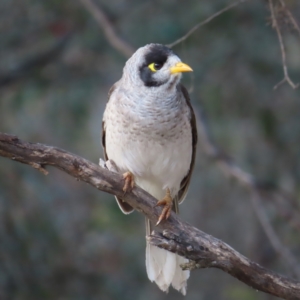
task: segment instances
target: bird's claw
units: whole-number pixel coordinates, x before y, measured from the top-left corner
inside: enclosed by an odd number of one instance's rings
[[[125,181],[123,188],[124,194],[127,192],[129,192],[133,189],[135,185],[134,178],[133,174],[130,172],[126,172],[123,174],[123,178]]]
[[[159,200],[155,206],[155,207],[160,206],[164,206],[164,207],[160,215],[156,224],[156,226],[160,224],[162,222],[160,221],[166,220],[169,218],[171,213],[173,204],[173,200],[171,196],[170,191],[171,190],[167,189],[165,197],[163,199]]]

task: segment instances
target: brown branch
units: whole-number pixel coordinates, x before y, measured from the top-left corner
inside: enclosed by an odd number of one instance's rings
[[[149,242],[156,246],[181,255],[191,260],[190,262],[182,266],[183,269],[210,268],[217,268],[222,270],[243,282],[258,290],[286,299],[300,299],[300,283],[295,281],[291,281],[285,277],[279,276],[256,263],[251,261],[223,242],[185,223],[180,222],[175,231],[169,228],[164,230],[162,234],[153,234],[147,238]],[[289,291],[288,294],[278,293],[278,284],[282,290],[283,288]],[[188,236],[184,235],[188,232]]]
[[[281,81],[274,86],[274,89],[276,89],[281,85],[286,82],[294,89],[298,88],[299,87],[299,83],[295,84],[290,78],[288,72],[288,70],[286,60],[286,54],[285,47],[284,45],[282,36],[279,25],[276,18],[275,13],[274,7],[273,0],[269,0],[269,4],[271,15],[272,23],[272,27],[275,28],[277,34],[281,52],[284,77]]]
[[[127,58],[131,56],[134,52],[135,51],[133,47],[120,38],[116,33],[114,28],[105,14],[100,8],[100,7],[94,4],[92,0],[80,0],[81,2],[87,10],[91,13],[97,22],[104,31],[104,33],[110,45]]]
[[[247,1],[248,0],[239,0],[225,7],[217,12],[213,14],[209,17],[203,21],[197,24],[192,28],[183,36],[172,43],[168,44],[167,46],[171,48],[185,40],[198,29],[211,21],[215,18],[227,11],[240,4]]]
[[[193,261],[195,267],[217,268],[222,270],[250,286],[258,290],[286,299],[300,299],[300,283],[293,280],[270,271],[251,261],[223,242],[203,232],[180,220],[176,214],[172,213],[170,218],[155,228],[158,232],[147,238],[151,243],[157,246],[179,254]],[[85,159],[64,150],[58,148],[35,143],[29,143],[20,140],[15,136],[0,133],[0,155],[35,167],[39,169],[44,169],[47,165],[55,167],[65,172],[79,180],[86,182],[99,190],[121,197],[138,211],[142,213],[153,222],[157,221],[161,209],[154,207],[156,200],[150,195],[139,187],[135,187],[131,192],[124,195],[122,190],[123,184],[122,176],[117,173],[111,172]],[[184,266],[188,268],[192,266]]]

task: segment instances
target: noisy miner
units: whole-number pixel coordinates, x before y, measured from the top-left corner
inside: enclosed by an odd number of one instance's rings
[[[164,206],[157,224],[168,218],[172,209],[178,214],[178,204],[184,200],[188,189],[195,160],[197,133],[195,117],[188,93],[184,86],[180,84],[182,73],[192,71],[191,67],[183,63],[177,55],[169,48],[160,44],[149,44],[138,49],[126,63],[120,80],[113,85],[109,92],[109,99],[103,116],[102,141],[106,159],[111,161],[124,176],[124,192],[129,191],[136,184],[159,200],[156,206]],[[147,243],[146,250],[146,268],[149,279],[157,284],[160,289],[167,292],[170,285],[185,295],[189,276],[189,271],[181,269],[180,264],[186,263],[187,259]],[[123,213],[128,214],[132,212],[133,208],[117,196],[116,201]],[[147,235],[149,235],[154,224],[147,220],[146,225]]]

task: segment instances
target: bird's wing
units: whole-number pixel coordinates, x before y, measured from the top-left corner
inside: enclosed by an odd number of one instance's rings
[[[106,133],[105,131],[106,127],[105,125],[105,121],[103,118],[102,125],[102,139],[101,137],[102,145],[104,153],[105,160],[108,160],[109,159],[106,151],[106,141],[105,137]],[[108,102],[114,90],[116,89],[118,82],[116,82],[110,89],[108,93]]]
[[[119,206],[123,213],[127,214],[131,213],[134,209],[128,204],[118,197],[115,197]],[[105,160],[108,160],[109,158],[106,151],[106,130],[105,121],[103,118],[102,125],[102,140],[101,138],[104,154]],[[117,81],[110,89],[108,93],[108,102],[110,98],[118,83]]]
[[[190,98],[188,92],[184,86],[180,85],[179,87],[181,91],[190,110],[190,122],[192,134],[192,156],[189,171],[187,175],[185,176],[181,182],[180,189],[177,195],[178,203],[179,203],[183,202],[187,193],[191,177],[192,172],[194,167],[196,154],[197,136],[197,128],[195,115],[192,107],[190,102]]]

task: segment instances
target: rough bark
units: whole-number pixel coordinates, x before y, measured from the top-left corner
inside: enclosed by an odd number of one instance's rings
[[[169,219],[161,223],[157,228],[157,232],[147,238],[151,243],[157,246],[179,254],[191,260],[191,262],[183,267],[191,269],[196,268],[218,268],[228,273],[248,285],[258,290],[286,299],[300,299],[300,282],[285,277],[268,270],[256,263],[251,261],[222,241],[211,236],[205,233],[183,221],[176,215],[172,213]],[[161,211],[160,207],[154,207],[156,200],[150,195],[139,187],[135,187],[131,192],[124,195],[122,189],[124,183],[121,174],[111,172],[83,158],[61,149],[54,147],[36,143],[31,143],[22,141],[15,136],[0,133],[0,155],[22,163],[27,164],[39,170],[44,174],[48,173],[45,168],[47,166],[52,166],[57,168],[80,180],[88,183],[99,190],[118,196],[122,196],[124,200],[137,210],[142,213],[154,222],[156,222]]]

